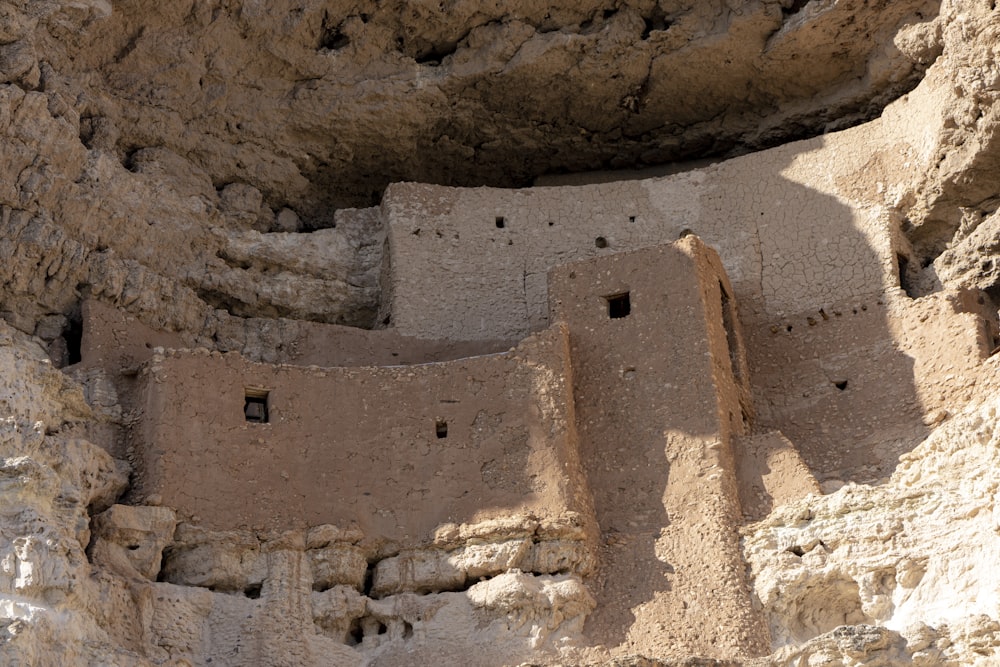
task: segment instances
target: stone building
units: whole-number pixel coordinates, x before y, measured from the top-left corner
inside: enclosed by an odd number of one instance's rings
[[[587,633],[606,645],[628,641],[649,655],[674,650],[723,658],[767,651],[768,637],[763,621],[753,609],[735,532],[742,518],[735,451],[753,419],[747,359],[734,293],[717,254],[693,235],[674,243],[573,261],[546,271],[539,298],[548,300],[544,316],[528,318],[530,333],[510,347],[492,340],[460,340],[448,323],[435,339],[392,328],[368,333],[319,323],[303,330],[281,364],[254,363],[237,354],[186,348],[174,335],[155,332],[98,303],[85,307],[83,364],[128,372],[117,380],[128,383],[136,418],[128,446],[137,463],[132,493],[175,509],[183,526],[210,531],[275,531],[333,526],[348,527],[356,537],[337,548],[353,554],[336,574],[314,567],[313,590],[351,584],[372,600],[403,592],[432,593],[456,590],[514,567],[536,574],[570,575],[611,582],[592,591],[598,604]],[[425,562],[427,549],[447,550],[449,532],[457,526],[490,526],[479,539],[506,544],[505,519],[531,517],[530,544],[470,568]],[[192,548],[172,547],[163,568],[168,581],[255,593],[268,584],[260,566],[220,583],[186,571]],[[670,629],[653,638],[629,636],[631,625],[647,625],[654,618]],[[499,340],[524,331],[480,330]],[[620,620],[633,612],[635,623]]]

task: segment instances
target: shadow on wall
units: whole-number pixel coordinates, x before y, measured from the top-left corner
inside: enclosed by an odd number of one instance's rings
[[[602,534],[601,575],[593,585],[599,602],[585,630],[591,641],[611,647],[626,645],[627,652],[660,658],[692,654],[724,659],[767,652],[766,629],[753,611],[738,544],[739,503],[735,489],[731,439],[750,417],[742,378],[746,376],[741,340],[730,313],[732,291],[716,254],[693,236],[672,244],[563,265],[549,272],[549,295],[553,318],[567,323],[570,332],[576,419],[580,450]]]
[[[910,301],[902,291],[890,288],[905,280],[906,251],[897,245],[891,219],[860,206],[853,210],[834,197],[803,184],[828,181],[827,174],[857,177],[836,163],[839,152],[824,147],[824,138],[801,145],[791,145],[719,167],[724,189],[734,187],[726,172],[739,170],[735,187],[747,187],[747,172],[753,173],[752,204],[743,203],[742,215],[755,217],[760,261],[760,298],[743,301],[744,317],[757,419],[754,432],[780,431],[793,442],[817,480],[870,482],[892,473],[900,454],[911,449],[927,434],[915,381],[913,358],[899,350],[888,316],[890,299],[905,307]]]
[[[914,447],[926,434],[911,358],[897,348],[887,310],[887,299],[909,300],[883,286],[898,278],[890,221],[851,207],[801,182],[823,182],[836,157],[816,140],[721,164],[707,171],[697,219],[682,222],[705,239],[719,238],[724,257],[742,269],[739,292],[756,414],[750,432],[764,436],[779,430],[792,441],[818,480],[870,481],[892,472],[899,454]],[[661,657],[687,655],[718,657],[759,655],[769,651],[767,632],[748,603],[750,595],[738,546],[739,503],[726,503],[733,462],[712,448],[722,447],[718,425],[697,421],[715,395],[702,392],[697,371],[684,382],[678,368],[696,369],[704,350],[690,339],[690,332],[670,327],[693,307],[669,289],[675,274],[668,270],[655,276],[663,320],[634,342],[597,330],[601,350],[588,357],[572,323],[577,418],[581,451],[602,535],[601,573],[593,585],[599,606],[588,619],[586,633],[591,640],[622,652]],[[737,224],[756,247],[726,248],[723,238]],[[668,375],[650,378],[651,352],[659,350],[671,369]],[[588,397],[579,392],[600,384],[596,377],[624,379],[618,386]],[[643,312],[633,295],[632,312]],[[606,285],[608,295],[624,287]],[[603,419],[587,420],[588,411]]]

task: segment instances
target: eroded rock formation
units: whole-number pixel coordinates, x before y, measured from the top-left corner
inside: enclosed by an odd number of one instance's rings
[[[988,665],[998,660],[996,490],[998,219],[998,9],[988,0],[621,2],[506,3],[442,2],[13,0],[0,4],[0,564],[0,662],[8,664],[658,664],[701,659],[751,665]],[[143,392],[164,359],[305,367],[309,377],[376,375],[350,369],[444,362],[486,353],[517,360],[519,339],[548,326],[551,270],[567,263],[667,243],[694,233],[717,249],[733,285],[720,288],[730,340],[737,384],[717,440],[702,433],[665,433],[662,453],[615,439],[633,425],[601,421],[601,412],[628,416],[631,404],[682,401],[647,387],[642,363],[618,366],[613,337],[593,334],[621,391],[602,400],[576,394],[559,418],[588,437],[578,481],[572,458],[499,456],[478,470],[484,485],[537,495],[545,482],[576,504],[555,518],[462,501],[469,518],[393,539],[348,522],[256,527],[172,507],[141,485],[151,456],[135,438],[149,405]],[[528,359],[525,383],[510,396],[534,395],[541,415],[557,391],[603,386],[578,368],[551,385],[552,369]],[[610,286],[597,306],[614,320],[644,306]],[[522,186],[560,172],[564,183],[615,182],[582,187],[461,190],[450,186]],[[462,423],[483,442],[497,433],[502,417],[484,412]],[[577,174],[653,166],[677,175],[625,181],[636,173]],[[429,414],[429,440],[447,445],[448,420]],[[720,608],[737,609],[708,629],[705,618]],[[428,447],[399,432],[393,447]],[[517,452],[518,434],[500,443],[502,452]],[[298,474],[276,467],[274,485]],[[702,168],[662,163],[703,158]]]

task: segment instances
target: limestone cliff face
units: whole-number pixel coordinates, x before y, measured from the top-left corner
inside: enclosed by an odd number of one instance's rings
[[[129,496],[130,455],[120,436],[136,418],[133,400],[100,369],[55,370],[77,361],[82,300],[100,300],[206,354],[236,350],[256,361],[278,361],[307,321],[381,327],[387,265],[381,192],[392,181],[415,180],[451,185],[521,186],[546,173],[635,168],[688,158],[720,159],[880,118],[854,131],[780,149],[782,164],[810,163],[808,152],[859,163],[851,172],[807,173],[799,190],[823,194],[809,201],[882,225],[898,262],[855,292],[886,308],[884,350],[915,365],[910,412],[921,428],[903,433],[870,414],[843,432],[800,442],[773,432],[754,446],[781,446],[750,491],[759,495],[741,542],[759,612],[769,628],[772,654],[741,657],[747,665],[990,665],[1000,660],[997,497],[996,300],[1000,294],[1000,143],[999,10],[988,0],[801,0],[449,2],[7,0],[0,10],[0,663],[51,665],[431,664],[476,659],[482,664],[660,664],[596,642],[585,621],[594,611],[602,571],[578,535],[546,542],[532,517],[450,526],[442,539],[405,553],[382,552],[351,526],[311,526],[279,531],[209,531],[153,499]],[[828,412],[823,392],[779,378],[796,361],[826,374],[825,361],[791,358],[778,341],[756,358],[787,359],[759,374],[758,415],[779,413],[782,400]],[[777,159],[765,154],[682,176],[693,194],[681,214],[717,209],[719,191],[703,184],[732,174],[753,204],[756,169]],[[805,259],[831,275],[857,269],[815,210],[790,210],[818,249]],[[858,445],[894,455],[865,485],[839,482],[831,470],[808,470],[791,452],[858,464]],[[829,374],[820,390],[864,392],[877,409],[901,378],[868,368],[864,383]],[[761,276],[782,276],[789,257],[763,255],[759,237],[720,236],[720,253],[752,255]],[[818,333],[827,319],[869,307],[836,293],[794,326]],[[763,303],[750,341],[793,332],[784,310]],[[596,556],[621,547],[622,535],[604,531]],[[653,636],[665,629],[652,622],[630,632]]]
[[[21,12],[40,19],[20,49],[21,59],[10,75],[29,85],[62,89],[78,100],[83,140],[128,161],[135,151],[156,145],[186,157],[208,173],[217,188],[236,181],[256,186],[275,211],[288,204],[314,226],[330,224],[329,205],[371,205],[389,181],[416,180],[464,185],[523,185],[542,172],[633,166],[751,149],[871,118],[887,102],[913,86],[940,48],[932,39],[920,39],[903,51],[892,42],[898,29],[932,22],[939,3],[934,0],[909,0],[878,3],[774,0],[692,2],[571,0],[485,4],[471,0],[366,3],[320,0],[197,2],[27,2]]]
[[[892,98],[912,88],[926,70],[923,106],[912,119],[921,148],[918,171],[892,192],[904,232],[912,239],[922,265],[932,262],[956,233],[967,235],[993,208],[992,11],[979,2],[759,2],[518,5],[486,10],[473,3],[365,7],[333,3],[130,3],[33,1],[4,3],[2,45],[2,191],[5,318],[27,332],[49,313],[73,319],[81,295],[94,295],[142,316],[148,323],[212,339],[232,336],[226,315],[319,320],[371,327],[378,307],[382,224],[372,211],[337,207],[376,204],[385,184],[397,179],[463,184],[523,185],[544,172],[634,167],[680,158],[733,154],[872,118]],[[887,146],[875,148],[867,179],[903,168]],[[942,283],[931,273],[913,282],[930,292]],[[332,227],[313,240],[300,232]]]
[[[1000,631],[992,596],[997,587],[995,566],[997,548],[996,479],[998,443],[996,397],[991,390],[962,413],[938,428],[925,442],[904,457],[889,482],[874,487],[849,485],[828,496],[815,496],[783,506],[762,522],[745,527],[745,552],[754,572],[756,592],[769,614],[777,661],[828,660],[822,664],[850,664],[849,659],[877,661],[891,655],[891,663],[925,665],[990,664],[997,659],[996,646]],[[846,631],[842,625],[864,627]]]

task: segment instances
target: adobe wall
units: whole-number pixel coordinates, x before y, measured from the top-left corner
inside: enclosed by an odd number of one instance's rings
[[[516,342],[508,341],[459,341],[418,339],[402,335],[393,329],[371,331],[353,327],[300,320],[271,322],[269,362],[321,367],[399,365],[445,361],[509,350]],[[82,307],[83,331],[80,368],[101,367],[113,372],[131,371],[151,357],[155,348],[178,349],[198,347],[190,335],[153,329],[122,310],[97,300],[87,300]],[[241,352],[238,340],[217,342]]]
[[[938,411],[956,403],[975,382],[977,367],[993,347],[991,325],[980,312],[962,312],[980,307],[971,296],[947,291],[918,300],[909,299],[899,289],[885,294],[830,304],[825,308],[773,320],[747,330],[759,427],[764,430],[779,430],[792,441],[820,482],[876,482],[892,473],[900,455],[918,444],[928,433]],[[950,382],[939,382],[946,375]]]
[[[742,520],[730,441],[745,430],[744,415],[750,420],[746,396],[746,360],[733,299],[725,300],[730,313],[724,317],[722,291],[733,292],[716,254],[693,236],[673,244],[567,264],[549,272],[549,295],[553,318],[569,326],[574,375],[574,395],[581,455],[603,539],[596,611],[588,620],[586,634],[601,645],[620,646],[623,653],[663,658],[690,655],[725,658],[766,653],[769,642],[767,630],[753,609],[736,531]],[[611,318],[607,297],[629,293],[629,315]]]
[[[701,170],[658,178],[570,187],[537,187],[525,189],[455,188],[407,183],[390,185],[382,202],[382,216],[388,226],[388,256],[392,268],[383,278],[383,313],[399,331],[420,337],[461,339],[516,338],[547,324],[545,274],[550,268],[566,262],[670,242],[689,229],[719,251],[735,289],[735,295],[751,312],[790,313],[814,310],[834,301],[870,294],[898,284],[896,251],[906,254],[905,244],[897,238],[889,193],[885,206],[871,206],[871,198],[858,190],[857,177],[865,174],[870,156],[863,146],[880,127],[867,126],[723,162]]]
[[[373,368],[321,368],[252,364],[236,354],[170,352],[154,357],[143,372],[143,419],[136,440],[139,456],[135,485],[137,497],[156,495],[185,519],[209,529],[282,529],[323,524],[358,525],[367,536],[403,547],[426,543],[435,528],[445,523],[470,523],[528,512],[543,520],[578,512],[586,522],[592,515],[577,461],[566,331],[556,326],[526,340],[508,353],[435,364]],[[243,412],[246,387],[268,388],[269,424],[247,423]],[[446,422],[446,435],[437,431]]]

